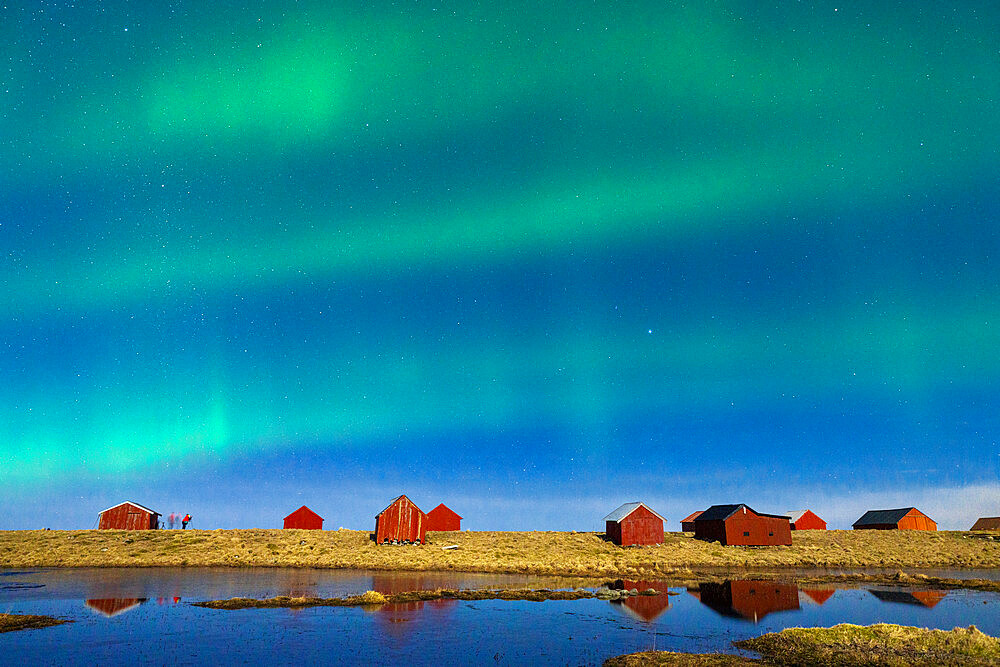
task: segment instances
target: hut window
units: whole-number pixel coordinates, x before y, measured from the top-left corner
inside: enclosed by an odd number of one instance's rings
[[[769,532],[769,536],[772,536],[773,538],[774,534],[773,532]]]
[[[744,531],[743,535],[747,537],[749,537],[750,534],[749,531]]]

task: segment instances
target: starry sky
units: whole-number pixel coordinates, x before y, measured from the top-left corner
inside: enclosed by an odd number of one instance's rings
[[[809,508],[844,528],[868,508],[918,506],[946,528],[966,528],[978,515],[1000,515],[1000,188],[996,168],[1000,138],[1000,5],[992,2],[797,2],[762,8],[758,2],[215,2],[15,2],[0,10],[0,528],[91,528],[99,511],[128,498],[162,512],[192,512],[196,528],[273,527],[304,502],[326,518],[326,527],[371,528],[373,515],[402,492],[426,510],[445,501],[474,529],[603,530],[600,518],[623,502],[645,500],[677,531],[679,518],[715,503],[746,502],[765,513]]]

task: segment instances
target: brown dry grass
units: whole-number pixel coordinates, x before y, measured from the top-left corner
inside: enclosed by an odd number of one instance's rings
[[[39,615],[27,615],[0,613],[0,633],[48,627],[71,622],[67,620],[62,620],[47,616]]]
[[[793,628],[744,641],[733,642],[737,648],[759,652],[760,660],[740,656],[720,654],[688,654],[652,651],[615,657],[604,662],[605,667],[639,667],[672,665],[691,666],[776,665],[835,665],[843,667],[868,666],[901,667],[912,665],[1000,665],[1000,640],[983,634],[974,627],[954,629],[950,631],[932,630],[888,624],[865,626],[843,624],[828,628]]]
[[[247,598],[234,598],[194,603],[195,606],[223,610],[233,610],[255,608],[296,608],[326,606],[333,607],[364,606],[418,602],[446,599],[471,601],[490,600],[521,601],[570,600],[589,599],[597,596],[594,592],[583,590],[519,589],[492,590],[488,589],[459,590],[453,589],[436,589],[404,592],[386,595],[375,591],[368,591],[361,595],[338,598],[322,598],[281,596],[261,599]]]
[[[872,567],[897,569],[927,567],[1000,568],[1000,542],[964,532],[878,531],[804,531],[795,533],[792,547],[729,547],[699,541],[680,533],[668,533],[662,546],[621,548],[603,540],[600,533],[544,532],[429,532],[427,546],[376,546],[367,531],[324,531],[252,529],[248,530],[76,531],[0,531],[0,567],[77,566],[119,567],[144,566],[318,567],[388,570],[512,573],[642,579],[694,577],[693,569],[758,570],[823,567],[850,568]],[[456,543],[459,548],[445,551],[440,547]]]

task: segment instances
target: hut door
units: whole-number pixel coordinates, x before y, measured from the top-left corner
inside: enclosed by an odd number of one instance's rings
[[[131,530],[140,530],[148,528],[148,523],[143,522],[147,515],[143,513],[130,511],[127,516],[126,523],[126,529]]]

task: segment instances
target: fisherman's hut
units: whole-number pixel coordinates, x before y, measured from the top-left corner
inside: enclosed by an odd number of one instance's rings
[[[126,501],[104,510],[99,513],[98,529],[147,530],[158,530],[160,514],[136,503]]]
[[[827,530],[827,522],[808,509],[789,512],[791,530]]]
[[[900,530],[915,530],[936,531],[938,524],[914,507],[896,509],[882,510],[869,510],[851,526],[855,529]]]
[[[640,502],[625,503],[605,517],[607,537],[614,543],[618,545],[640,545],[659,544],[663,542],[664,534],[664,518]]]
[[[1000,531],[1000,517],[980,517],[970,529],[972,531]]]
[[[697,511],[684,518],[681,522],[682,532],[695,532],[695,527],[694,523],[695,519],[703,513],[703,511]]]
[[[404,494],[395,499],[375,517],[375,539],[377,544],[392,543],[422,543],[426,542],[427,516],[409,499]]]
[[[724,545],[757,546],[792,545],[789,516],[759,513],[745,504],[713,505],[695,519],[695,538],[709,541],[717,541]]]
[[[461,530],[461,523],[462,517],[442,503],[430,511],[426,514],[427,520],[426,531],[457,531]]]
[[[283,529],[303,529],[322,530],[324,519],[306,506],[304,505],[284,518]]]

